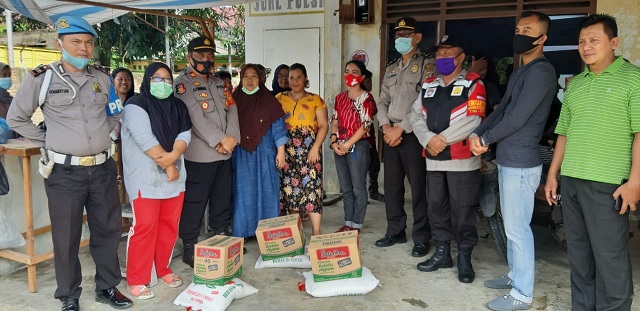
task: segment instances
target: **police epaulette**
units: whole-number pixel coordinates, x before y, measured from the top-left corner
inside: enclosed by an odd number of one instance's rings
[[[94,64],[92,67],[97,70],[106,74],[106,75],[110,75],[110,72],[108,68],[107,67]]]
[[[401,57],[400,57],[398,58],[397,58],[387,63],[386,66],[387,67],[399,61],[400,59],[401,61]]]
[[[31,69],[31,74],[35,77],[36,77],[44,73],[51,68],[49,65],[44,65],[42,64],[40,65],[32,70]]]
[[[435,58],[436,57],[432,54],[428,52],[423,52],[422,55],[425,59]]]

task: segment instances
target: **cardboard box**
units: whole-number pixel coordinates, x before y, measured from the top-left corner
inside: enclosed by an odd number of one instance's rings
[[[194,284],[219,285],[224,285],[242,273],[244,239],[242,238],[217,235],[195,245],[194,272]]]
[[[290,215],[267,219],[259,221],[256,231],[256,236],[260,249],[262,260],[264,261],[304,254],[305,237],[300,216],[296,213],[295,215]]]
[[[312,270],[315,282],[320,282],[351,278],[362,277],[362,261],[360,255],[358,231],[347,231],[345,232],[313,236],[312,235],[309,246],[309,253],[312,266]]]

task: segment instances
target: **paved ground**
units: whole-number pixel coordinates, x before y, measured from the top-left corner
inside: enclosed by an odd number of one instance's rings
[[[411,242],[386,248],[376,248],[373,243],[384,234],[386,223],[383,203],[372,202],[367,212],[366,224],[361,237],[362,255],[364,263],[380,281],[380,286],[368,295],[357,297],[314,298],[303,292],[298,291],[297,283],[304,280],[299,269],[267,269],[255,270],[253,266],[258,255],[258,248],[255,240],[248,241],[242,279],[250,283],[260,290],[258,294],[233,302],[228,310],[438,310],[486,310],[483,304],[506,291],[486,289],[482,282],[489,278],[500,276],[507,271],[507,265],[499,256],[491,238],[482,238],[472,257],[477,276],[476,281],[471,284],[463,284],[457,281],[457,268],[440,270],[432,273],[417,272],[415,265],[425,259],[417,259],[410,256]],[[570,310],[569,270],[565,250],[552,237],[548,229],[534,226],[536,245],[536,286],[534,296],[534,310]],[[26,270],[20,270],[10,275],[0,277],[0,310],[59,310],[61,304],[53,298],[55,280],[52,260],[38,265],[38,293],[31,294],[27,292]],[[153,288],[157,297],[144,301],[136,301],[132,310],[185,310],[172,304],[173,300],[186,286],[174,290],[160,284]],[[80,300],[82,310],[112,310],[108,307],[94,302],[93,287],[93,276],[94,266],[87,248],[82,248],[81,253],[84,279],[82,284],[85,290]],[[342,225],[342,207],[339,203],[324,209],[323,232],[332,232]],[[634,225],[635,237],[631,239],[632,259],[635,268],[634,281],[636,290],[640,289],[640,234]],[[193,275],[177,257],[171,265],[175,272],[187,279]],[[479,220],[479,232],[481,236],[487,235],[484,222]],[[640,310],[637,294],[633,310]],[[125,280],[118,288],[125,290]],[[310,224],[305,230],[310,234]]]

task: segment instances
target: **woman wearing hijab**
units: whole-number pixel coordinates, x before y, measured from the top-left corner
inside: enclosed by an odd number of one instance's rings
[[[135,95],[134,88],[134,80],[133,75],[131,71],[127,69],[122,67],[118,67],[112,71],[112,77],[114,85],[116,92],[120,99],[123,105],[127,100]]]
[[[276,68],[274,76],[272,82],[272,90],[271,92],[275,97],[278,93],[288,91],[291,89],[289,85],[289,66],[285,64],[281,64]]]
[[[138,299],[149,299],[154,297],[154,293],[146,286],[150,281],[152,268],[154,264],[159,280],[170,287],[182,286],[182,279],[173,273],[169,267],[171,256],[178,232],[178,225],[184,197],[186,174],[182,155],[191,139],[191,124],[185,104],[173,95],[172,76],[171,70],[164,63],[156,62],[147,67],[140,89],[140,93],[127,101],[124,109],[122,133],[124,176],[127,191],[130,198],[134,216],[128,239],[127,254],[127,279],[129,292]]]
[[[371,145],[367,139],[369,128],[373,123],[373,118],[377,111],[376,103],[368,87],[372,74],[361,61],[353,60],[346,64],[344,79],[348,90],[336,96],[330,139],[330,147],[335,151],[335,162],[340,186],[343,196],[345,218],[345,225],[338,230],[338,232],[354,230],[360,231],[363,225],[367,206],[367,197],[366,180],[370,157],[370,151]]]
[[[284,215],[297,213],[311,218],[312,235],[319,235],[321,222],[323,190],[322,183],[322,144],[328,132],[329,127],[327,106],[323,99],[318,95],[310,93],[305,90],[309,85],[306,68],[303,64],[295,63],[289,69],[289,84],[292,90],[279,93],[276,97],[287,114],[286,123],[290,140],[286,143],[286,163],[281,175],[280,213]]]
[[[241,71],[241,84],[232,94],[237,104],[241,138],[240,147],[234,150],[232,160],[234,171],[234,184],[233,236],[246,237],[254,236],[258,221],[279,216],[280,175],[278,170],[284,166],[285,160],[285,144],[288,139],[284,119],[285,114],[280,104],[260,80],[260,69],[254,64],[246,64]]]
[[[12,86],[11,73],[11,69],[9,65],[0,62],[0,118],[6,119],[8,110],[13,98],[8,92],[8,89]]]

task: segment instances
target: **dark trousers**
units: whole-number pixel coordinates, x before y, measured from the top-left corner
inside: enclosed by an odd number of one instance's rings
[[[368,189],[369,193],[377,193],[379,188],[378,183],[378,178],[381,167],[380,161],[377,149],[375,143],[372,143],[370,150],[370,161],[368,169],[369,185]]]
[[[428,243],[431,239],[431,230],[427,216],[426,181],[426,165],[425,160],[422,156],[422,147],[413,133],[403,134],[402,142],[397,147],[391,147],[385,143],[383,148],[385,170],[384,176],[385,205],[387,220],[387,235],[396,235],[402,233],[406,228],[407,215],[404,209],[404,198],[405,192],[404,181],[407,176],[411,187],[413,215],[413,231],[412,236],[415,244]]]
[[[52,174],[45,181],[45,189],[48,199],[48,205],[51,223],[55,271],[57,286],[54,297],[58,299],[70,298],[78,299],[82,291],[81,285],[82,277],[80,262],[78,257],[79,247],[82,232],[83,212],[86,208],[88,224],[91,233],[89,248],[96,267],[95,282],[97,291],[117,286],[121,280],[121,274],[118,256],[118,247],[121,235],[121,212],[116,177],[117,171],[114,159],[109,159],[106,163],[92,167],[68,166],[60,164],[54,164]]]
[[[633,292],[632,273],[628,249],[629,227],[629,221],[628,214],[620,215],[615,211],[612,195],[619,185],[602,183],[561,176],[561,189],[567,250],[571,271],[572,310],[631,310]]]
[[[197,240],[201,228],[204,215],[207,205],[209,205],[209,217],[210,227],[217,233],[225,232],[232,224],[232,214],[231,205],[233,181],[233,176],[231,160],[219,161],[208,163],[200,163],[185,160],[185,167],[187,174],[184,203],[179,226],[179,237],[183,240]]]
[[[481,175],[479,170],[461,172],[453,171],[427,171],[427,181],[428,215],[434,240],[439,241],[446,241],[455,240],[458,245],[477,245],[478,239],[476,224],[476,211],[479,199]]]

